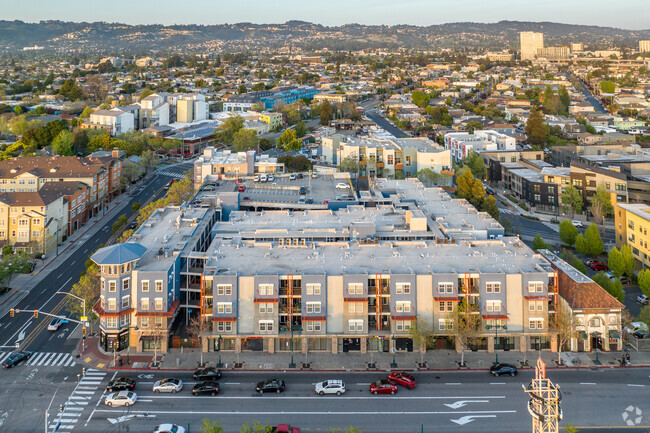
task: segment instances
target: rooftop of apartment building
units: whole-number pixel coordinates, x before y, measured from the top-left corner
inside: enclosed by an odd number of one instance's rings
[[[570,167],[563,167],[547,166],[542,168],[541,173],[542,175],[555,176],[569,177],[570,175]]]
[[[523,168],[521,169],[517,169],[513,171],[513,173],[532,182],[543,182],[544,180],[543,175],[539,172],[535,170],[527,168]]]
[[[129,242],[136,243],[147,249],[138,263],[142,267],[146,266],[147,270],[166,270],[181,252],[190,244],[197,227],[201,224],[210,209],[170,206],[157,209],[147,221],[139,227],[129,240]]]
[[[198,157],[196,161],[200,164],[217,164],[221,165],[232,164],[246,164],[247,160],[248,152],[233,152],[229,150],[217,151],[213,148],[206,148],[203,154]],[[249,153],[255,154],[254,150]]]
[[[442,244],[430,241],[401,241],[374,243],[342,242],[316,242],[301,246],[281,246],[276,242],[261,242],[219,239],[212,244],[208,252],[211,257],[206,264],[206,270],[214,268],[214,275],[274,275],[287,273],[316,275],[320,274],[337,275],[374,273],[399,274],[460,274],[465,272],[514,274],[539,272],[547,274],[553,272],[548,263],[517,238],[504,238],[499,240],[462,242]]]
[[[650,221],[650,205],[643,203],[631,203],[627,204],[623,203],[617,203],[617,206],[637,216],[646,220]]]
[[[340,144],[345,144],[351,146],[397,150],[401,150],[408,147],[415,148],[420,151],[433,152],[443,152],[447,150],[428,138],[419,137],[415,138],[380,138],[344,136],[344,141]]]
[[[94,176],[101,168],[101,166],[85,159],[72,156],[56,156],[52,157],[12,158],[8,160],[0,161],[0,178],[14,178],[26,173],[30,173],[38,177],[47,178],[78,177]]]
[[[601,165],[610,165],[618,163],[645,163],[650,162],[650,154],[624,154],[611,152],[605,155],[581,155],[580,158],[591,163]]]

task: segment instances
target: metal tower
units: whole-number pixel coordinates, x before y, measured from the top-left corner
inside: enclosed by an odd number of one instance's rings
[[[562,398],[559,386],[552,383],[551,380],[546,378],[546,364],[539,357],[535,371],[535,377],[528,386],[522,385],[525,391],[530,397],[527,407],[532,417],[532,433],[559,433],[559,422],[562,418],[562,411],[560,407],[560,403]]]

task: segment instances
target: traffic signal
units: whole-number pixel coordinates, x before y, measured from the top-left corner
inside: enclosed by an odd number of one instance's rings
[[[86,326],[82,327],[82,333],[84,339],[86,336],[86,327],[84,327]]]
[[[34,310],[34,318],[38,318],[38,310]]]
[[[11,309],[10,310],[10,317],[12,317],[13,318],[15,314],[15,310],[13,308]]]

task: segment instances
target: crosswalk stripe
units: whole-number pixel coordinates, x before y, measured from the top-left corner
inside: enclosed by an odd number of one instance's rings
[[[106,373],[101,371],[86,371],[86,375],[95,376],[100,376],[102,377],[106,375]]]
[[[55,366],[56,364],[62,356],[67,355],[63,353],[61,353],[56,356],[52,358],[51,363],[52,366]],[[46,363],[48,364],[44,364],[47,365],[45,366],[50,365],[50,362]]]
[[[32,365],[39,361],[41,357],[42,357],[47,354],[43,352],[42,353],[38,353],[35,355],[33,355],[31,359],[27,361],[26,365]]]
[[[65,364],[64,367],[67,367],[71,364],[69,363],[73,363],[74,366],[74,358],[72,357],[70,357]]]
[[[47,353],[46,357],[44,357],[41,364],[37,364],[39,365],[43,365],[45,366],[49,365],[50,359],[57,355],[55,354],[57,353]]]
[[[56,365],[57,366],[63,366],[67,360],[69,360],[71,357],[72,356],[68,354],[64,354],[64,355],[59,361]]]
[[[1,352],[0,355],[0,362],[2,362],[12,353],[10,352]]]

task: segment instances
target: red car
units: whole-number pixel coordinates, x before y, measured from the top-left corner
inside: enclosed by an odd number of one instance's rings
[[[235,180],[235,184],[239,184],[243,182],[243,179],[242,178],[238,178],[236,179]]]
[[[272,427],[271,430],[272,433],[300,433],[300,429],[295,427],[293,427],[287,424],[280,424],[275,427]]]
[[[244,185],[239,185],[238,190],[240,192],[244,192],[246,189]]]
[[[406,387],[406,388],[413,389],[416,387],[417,383],[416,379],[411,375],[405,372],[391,372],[388,379],[390,383]]]
[[[370,393],[377,395],[378,394],[394,394],[398,392],[397,386],[391,383],[387,380],[380,380],[371,384],[369,388]]]
[[[607,265],[597,261],[593,261],[589,266],[592,270],[597,271],[601,271],[608,270],[608,269]]]

